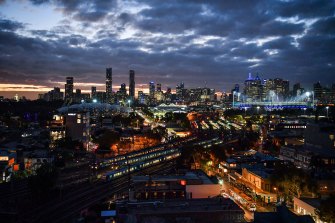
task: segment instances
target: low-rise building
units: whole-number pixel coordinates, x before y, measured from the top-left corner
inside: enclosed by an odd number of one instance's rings
[[[277,194],[275,193],[271,193],[273,192],[273,188],[270,181],[270,177],[271,173],[269,172],[270,170],[264,167],[257,165],[259,166],[253,166],[242,168],[242,176],[241,180],[245,186],[248,186],[253,189],[256,194],[262,197],[263,201],[266,203],[270,203],[278,201],[277,200]]]
[[[140,202],[131,202],[119,203],[116,208],[117,212],[117,218],[119,223],[128,222],[174,222],[213,223],[221,222],[230,223],[244,222],[244,211],[230,199],[220,198],[207,198],[203,199],[172,200],[159,201],[159,200]]]
[[[182,175],[175,175],[153,176],[134,176],[132,180],[134,184],[134,198],[139,200],[152,199],[165,199],[186,198],[190,199],[195,198],[203,198],[214,197],[220,195],[221,185],[214,183],[210,180],[206,174],[201,171],[194,171],[192,172],[188,172]]]
[[[322,222],[318,217],[315,212],[320,205],[320,199],[318,198],[300,198],[294,197],[293,201],[294,205],[294,212],[298,214],[299,215],[309,215],[314,219],[315,223],[322,223]]]
[[[277,207],[275,212],[255,212],[254,215],[254,223],[282,223],[286,222],[295,223],[314,223],[314,221],[311,216],[305,215],[300,216],[293,213],[285,206],[281,206]]]

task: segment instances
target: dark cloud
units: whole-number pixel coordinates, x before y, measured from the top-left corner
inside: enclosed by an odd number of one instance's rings
[[[66,76],[73,75],[76,81],[89,82],[104,82],[104,68],[112,65],[116,84],[127,81],[128,68],[136,69],[137,82],[146,83],[152,80],[167,86],[174,86],[180,81],[185,81],[187,87],[203,86],[206,80],[211,87],[228,90],[236,83],[242,83],[249,72],[259,72],[262,78],[282,77],[293,82],[300,81],[308,87],[322,77],[325,82],[334,82],[335,40],[334,1],[256,1],[216,0],[204,2],[187,0],[179,1],[116,1],[94,0],[75,1],[61,0],[30,0],[34,4],[55,7],[63,13],[64,19],[59,25],[47,30],[33,30],[21,23],[6,19],[0,20],[0,81],[4,83],[11,82],[18,83],[22,80],[34,80],[52,87],[51,81],[56,82],[63,81]],[[126,8],[121,4],[145,5],[142,10]]]
[[[335,7],[335,3],[334,1],[324,0],[299,0],[295,1],[279,1],[274,5],[274,9],[279,16],[288,17],[292,17],[297,16],[300,18],[312,18],[321,17],[334,16]]]
[[[24,28],[24,24],[22,23],[18,23],[20,22],[13,21],[6,19],[0,19],[0,30],[15,31],[15,30]]]

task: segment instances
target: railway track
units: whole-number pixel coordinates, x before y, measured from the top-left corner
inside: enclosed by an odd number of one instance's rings
[[[112,196],[115,194],[127,191],[129,186],[129,176],[125,175],[110,182],[99,182],[93,185],[87,186],[75,192],[64,195],[68,198],[65,200],[52,201],[55,203],[44,204],[46,205],[41,206],[30,212],[23,214],[21,218],[17,222],[25,223],[28,222],[70,222],[71,218],[77,215],[82,210],[95,204],[100,202],[108,197]],[[155,165],[141,171],[135,173],[131,175],[164,173],[171,169],[173,166],[173,162],[168,162]]]

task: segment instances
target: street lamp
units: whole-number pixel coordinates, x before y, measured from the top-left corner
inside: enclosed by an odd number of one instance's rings
[[[244,107],[245,113],[245,115],[246,117],[247,107]]]
[[[328,114],[329,106],[326,106],[327,116],[327,120],[328,118]]]
[[[259,112],[260,106],[255,107],[257,108],[257,114],[259,114]]]
[[[304,117],[306,114],[306,109],[308,108],[303,108],[304,112]]]

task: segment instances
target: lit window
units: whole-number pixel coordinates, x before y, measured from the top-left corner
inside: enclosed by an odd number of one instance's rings
[[[81,119],[77,119],[77,123],[81,123]]]

